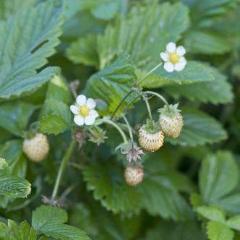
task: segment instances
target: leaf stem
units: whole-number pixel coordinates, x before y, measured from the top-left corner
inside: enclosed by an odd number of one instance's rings
[[[126,136],[122,129],[114,122],[110,119],[103,119],[103,122],[107,123],[111,125],[117,129],[115,130],[119,130],[118,131],[122,137],[124,143],[127,143],[128,141]]]
[[[168,106],[169,105],[166,99],[161,95],[155,92],[151,91],[146,91],[143,93],[153,95],[157,97],[161,100]]]
[[[68,162],[69,161],[73,151],[76,144],[75,140],[72,140],[72,141],[68,147],[68,148],[61,162],[61,164],[59,168],[57,177],[55,183],[51,198],[54,199],[56,198],[59,188],[60,184],[63,174]]]

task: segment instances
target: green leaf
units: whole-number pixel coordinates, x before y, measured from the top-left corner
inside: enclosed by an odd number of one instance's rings
[[[234,232],[229,228],[225,225],[221,223],[212,221],[207,224],[207,233],[209,240],[233,240],[234,236]]]
[[[80,38],[70,46],[67,50],[67,56],[72,62],[77,63],[81,63],[87,65],[94,66],[98,67],[99,63],[97,52],[97,45],[96,36],[94,35],[88,35],[88,36]]]
[[[183,110],[183,114],[184,124],[183,129],[181,133],[179,138],[175,139],[168,139],[169,143],[176,144],[184,146],[192,146],[203,145],[209,143],[213,143],[226,139],[227,135],[225,131],[220,124],[220,123],[208,115],[198,110],[190,110],[185,109],[187,110]]]
[[[192,101],[197,101],[206,103],[209,102],[215,104],[224,103],[228,103],[232,101],[233,99],[233,94],[231,85],[227,82],[226,77],[220,73],[216,70],[214,70],[214,74],[215,76],[213,81],[207,82],[202,82],[184,85],[171,86],[167,86],[165,89],[167,92],[176,98],[178,98],[182,96]]]
[[[201,215],[203,217],[209,220],[223,223],[225,222],[225,217],[224,212],[217,208],[212,206],[200,206],[202,207],[197,207],[196,209],[197,213]]]
[[[88,96],[92,96],[93,98],[97,98],[102,100],[106,102],[108,107],[107,112],[104,114],[109,114],[113,113],[123,97],[128,93],[136,77],[134,73],[134,68],[129,62],[128,57],[124,55],[117,59],[114,63],[95,74],[88,80],[87,85],[85,91]],[[117,112],[120,114],[122,109],[131,101],[132,97],[125,101],[121,109]]]
[[[193,53],[198,53],[211,55],[209,54],[223,54],[231,50],[231,46],[227,39],[223,34],[223,36],[217,33],[212,32],[212,30],[210,31],[191,31],[186,35],[185,42],[185,46],[187,50]]]
[[[55,76],[50,82],[48,88],[46,99],[43,106],[40,118],[40,129],[43,133],[52,134],[57,134],[61,133],[70,128],[72,121],[70,110],[68,105],[71,99],[70,91],[67,86],[63,80],[60,76]]]
[[[144,68],[146,64],[155,62],[159,63],[160,60],[159,53],[165,49],[167,43],[171,41],[176,42],[187,28],[189,24],[188,9],[183,4],[179,3],[173,4],[165,3],[160,5],[157,1],[152,1],[151,4],[147,4],[143,7],[134,7],[126,18],[122,18],[113,26],[108,26],[103,36],[98,36],[98,50],[100,62],[100,68],[104,67],[116,57],[122,55],[123,52],[129,54],[132,60],[137,67],[144,66]]]
[[[79,229],[75,227],[65,224],[64,224],[67,220],[67,213],[62,209],[54,207],[48,206],[40,206],[40,207],[36,209],[33,213],[32,218],[32,225],[34,229],[43,234],[47,236],[55,239],[64,240],[90,240],[90,239],[86,234],[86,233]]]
[[[211,154],[206,157],[202,163],[199,178],[199,185],[201,194],[203,199],[206,203],[213,204],[217,205],[218,200],[227,195],[231,193],[236,187],[238,183],[239,177],[239,173],[237,165],[231,154],[232,153],[219,151],[215,154]]]
[[[0,22],[0,36],[1,34],[0,45],[1,58],[0,65],[0,99],[7,99],[11,97],[16,97],[35,90],[49,80],[56,72],[56,68],[48,67],[38,73],[36,72],[47,63],[47,58],[54,54],[55,48],[59,43],[58,37],[60,36],[61,32],[60,28],[62,23],[61,18],[62,10],[56,7],[56,1],[49,1],[37,5],[37,7],[30,7],[18,12],[14,17],[10,17],[6,22]]]
[[[133,212],[137,212],[141,209],[145,209],[152,215],[160,215],[165,218],[169,218],[177,220],[188,219],[192,217],[191,210],[182,196],[178,193],[177,186],[174,185],[175,181],[172,180],[171,175],[169,176],[166,170],[160,169],[161,164],[149,162],[147,161],[145,165],[145,177],[143,183],[136,187],[131,187],[126,184],[123,177],[123,172],[117,164],[113,162],[95,164],[87,166],[83,171],[84,179],[87,183],[87,188],[92,191],[95,199],[100,201],[103,206],[109,210],[113,211],[115,213],[123,212],[128,213]]]
[[[18,225],[14,222],[10,220],[8,220],[8,225],[3,224],[5,223],[0,223],[0,239],[17,240],[37,240],[37,234],[34,229],[30,227],[30,226],[26,221],[22,222]]]
[[[238,215],[236,216],[234,216],[228,219],[226,223],[229,227],[238,231],[240,231],[240,216]]]
[[[169,73],[162,67],[155,71],[146,79],[141,83],[142,86],[148,88],[157,88],[163,86],[168,85],[179,84],[177,85],[186,84],[190,84],[202,82],[206,83],[215,80],[214,72],[213,72],[212,68],[209,67],[198,62],[190,61],[189,61],[186,66],[181,72],[177,72]],[[143,75],[142,71],[137,74],[139,79],[140,79],[145,75],[147,71],[145,71]]]
[[[28,123],[28,121],[30,117],[36,108],[37,107],[33,105],[28,103],[20,102],[10,102],[12,103],[8,103],[2,104],[0,106],[0,127],[1,127],[7,130],[13,134],[19,136],[23,136],[25,130]]]

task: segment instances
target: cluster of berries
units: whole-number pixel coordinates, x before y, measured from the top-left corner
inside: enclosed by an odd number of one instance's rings
[[[144,150],[148,152],[154,152],[158,150],[163,146],[164,142],[164,136],[175,138],[179,137],[183,126],[183,119],[177,104],[175,105],[166,105],[161,109],[159,110],[160,114],[159,121],[157,122],[149,122],[141,127],[138,132],[138,140],[140,147]],[[127,184],[133,186],[137,185],[143,181],[144,173],[143,167],[139,164],[130,164],[126,167],[124,177],[125,175],[125,180]]]

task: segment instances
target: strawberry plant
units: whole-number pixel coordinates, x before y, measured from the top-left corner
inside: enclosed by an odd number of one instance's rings
[[[208,240],[240,240],[240,182],[239,161],[240,127],[239,123],[240,35],[240,2],[236,0],[215,1],[211,0],[174,0],[170,1],[143,0],[0,0],[0,239],[21,240],[53,239],[60,240]]]

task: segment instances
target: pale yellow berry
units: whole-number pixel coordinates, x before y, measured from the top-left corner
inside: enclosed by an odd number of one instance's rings
[[[160,131],[160,130],[154,133],[151,133],[145,130],[144,126],[142,126],[139,130],[139,137],[138,135],[139,144],[145,151],[154,152],[158,150],[159,148],[163,146],[164,140],[164,136],[162,131]]]
[[[126,183],[131,186],[135,186],[139,184],[143,181],[144,175],[144,171],[142,167],[140,166],[127,166],[127,168],[125,170],[124,175]]]
[[[173,115],[172,117],[162,114],[160,115],[159,122],[163,132],[168,136],[174,138],[180,137],[178,136],[180,135],[183,125],[183,119],[181,114],[180,113],[176,113],[174,117]]]
[[[48,141],[47,136],[41,133],[37,133],[33,138],[29,139],[25,139],[23,143],[23,151],[27,156],[29,159],[35,162],[39,162],[43,160],[47,155],[49,151],[49,145]]]

